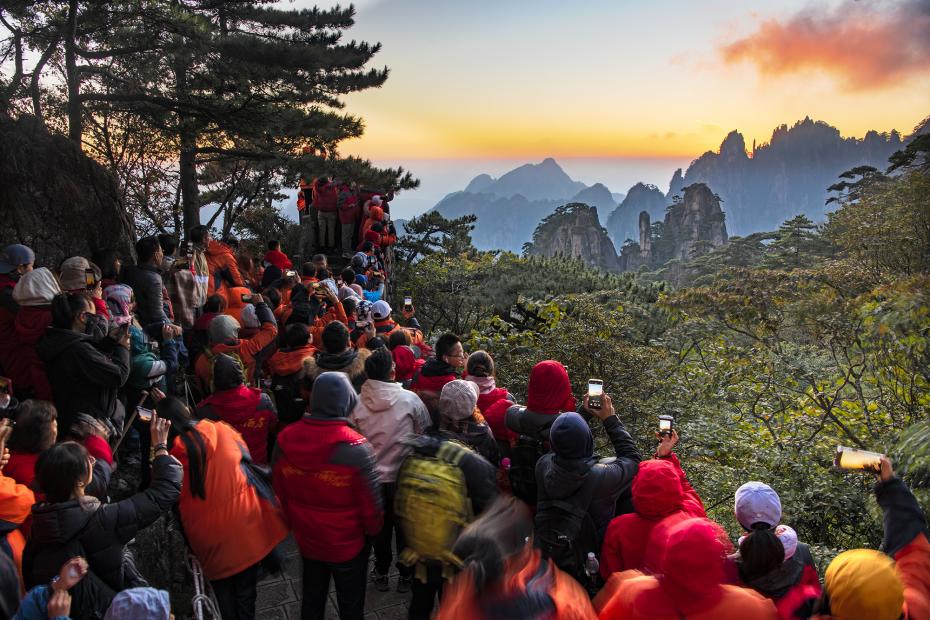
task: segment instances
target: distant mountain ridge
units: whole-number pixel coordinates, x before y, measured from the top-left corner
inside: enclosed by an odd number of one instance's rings
[[[530,241],[537,224],[561,205],[573,202],[583,202],[610,212],[617,204],[613,193],[603,184],[597,183],[589,187],[583,183],[572,179],[551,157],[537,164],[522,165],[496,179],[487,174],[478,175],[467,185],[464,191],[448,194],[432,209],[449,218],[472,214],[478,218],[472,237],[475,246],[481,249],[497,249],[521,252],[524,243]]]
[[[774,130],[770,142],[747,149],[743,135],[733,130],[723,140],[717,152],[709,151],[692,161],[686,171],[674,170],[666,193],[652,184],[637,183],[625,194],[614,194],[601,182],[588,186],[571,178],[552,157],[537,164],[524,164],[495,179],[487,174],[477,175],[462,191],[449,194],[432,208],[449,218],[473,214],[478,218],[472,239],[478,249],[499,249],[520,252],[524,243],[531,239],[537,224],[562,204],[581,203],[594,207],[607,218],[605,227],[614,245],[619,248],[626,240],[639,238],[639,216],[644,210],[653,222],[663,221],[667,209],[686,187],[703,182],[720,199],[729,235],[741,235],[775,229],[784,221],[802,213],[817,223],[825,219],[827,187],[835,183],[839,174],[858,165],[887,166],[888,157],[904,145],[901,133],[868,131],[863,138],[842,137],[837,129],[824,122],[805,118],[792,126],[782,125]]]
[[[801,213],[816,222],[824,221],[826,214],[827,187],[835,183],[839,174],[858,165],[870,165],[880,169],[887,167],[889,156],[903,146],[902,135],[896,131],[884,134],[869,130],[862,139],[841,136],[839,130],[824,122],[805,118],[792,126],[782,125],[774,130],[770,142],[747,151],[744,138],[738,131],[729,132],[717,152],[709,151],[693,161],[683,176],[678,170],[673,176],[667,197],[669,204],[682,187],[704,182],[721,198],[730,234],[742,235],[775,229],[783,222]]]

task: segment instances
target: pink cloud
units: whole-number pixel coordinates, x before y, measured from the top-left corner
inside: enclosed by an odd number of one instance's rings
[[[930,0],[901,0],[882,2],[848,0],[833,8],[813,8],[805,10],[785,20],[768,20],[761,23],[756,32],[721,47],[720,51],[725,62],[732,63],[748,61],[756,65],[762,75],[776,76],[808,71],[819,71],[832,75],[848,90],[867,90],[888,87],[919,75],[930,75]]]

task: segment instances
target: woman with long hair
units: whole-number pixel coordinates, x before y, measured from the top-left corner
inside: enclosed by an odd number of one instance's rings
[[[185,482],[179,502],[179,510],[184,533],[216,595],[222,617],[227,620],[254,619],[259,566],[272,573],[280,570],[281,558],[275,548],[287,536],[288,528],[269,482],[252,463],[248,449],[241,435],[226,423],[193,419],[187,406],[177,398],[169,397],[159,401],[156,406],[158,415],[168,419],[177,434],[170,453],[182,463]]]

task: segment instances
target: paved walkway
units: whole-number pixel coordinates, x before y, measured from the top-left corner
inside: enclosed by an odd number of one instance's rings
[[[287,552],[284,571],[281,575],[265,579],[258,584],[257,617],[261,620],[299,620],[302,567],[301,557],[293,541],[289,540],[287,544]],[[410,594],[400,594],[396,593],[397,577],[396,568],[389,573],[391,590],[387,592],[378,592],[370,578],[365,601],[365,620],[406,620]],[[331,585],[330,598],[326,614],[327,620],[338,620],[335,593]]]

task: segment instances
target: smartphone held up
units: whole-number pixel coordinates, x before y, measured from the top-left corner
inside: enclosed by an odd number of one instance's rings
[[[674,428],[674,417],[670,415],[659,415],[658,419],[659,421],[659,429],[658,431],[660,436],[667,436],[672,435]]]
[[[603,402],[603,381],[599,379],[589,379],[588,386],[588,406],[593,409],[601,409]]]
[[[834,460],[834,466],[842,470],[862,471],[872,473],[879,473],[881,470],[881,460],[885,455],[879,453],[848,447],[838,446]]]

